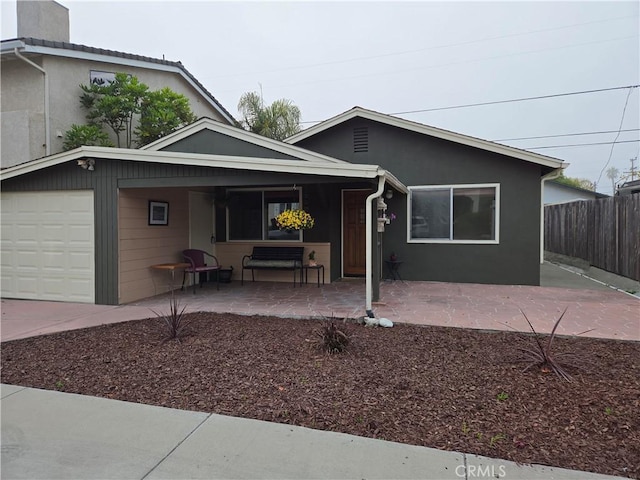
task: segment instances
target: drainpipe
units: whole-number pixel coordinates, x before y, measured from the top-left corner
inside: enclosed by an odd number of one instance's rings
[[[545,210],[544,201],[544,185],[547,180],[551,180],[560,177],[563,171],[563,167],[552,171],[541,178],[541,204],[540,227],[540,264],[544,264],[544,208]]]
[[[45,138],[45,155],[48,156],[51,154],[50,129],[49,102],[49,81],[47,73],[43,68],[20,54],[17,46],[14,50],[15,56],[40,71],[44,77],[44,116]]]
[[[374,199],[381,196],[384,192],[385,178],[384,173],[378,177],[378,187],[377,191],[368,196],[366,200],[366,313],[369,318],[375,318],[372,309],[373,286],[372,278],[373,274],[372,267],[372,227],[372,204]]]

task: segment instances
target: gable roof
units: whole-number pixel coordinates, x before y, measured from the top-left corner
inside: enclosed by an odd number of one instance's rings
[[[346,162],[330,162],[268,158],[246,157],[206,154],[200,154],[165,151],[155,151],[93,146],[83,146],[76,149],[23,163],[0,171],[0,181],[6,180],[60,164],[88,158],[110,160],[119,160],[152,163],[173,164],[252,171],[261,171],[310,175],[318,175],[336,177],[373,179],[379,177],[384,177],[388,184],[400,192],[407,193],[409,189],[392,174],[386,170],[376,165],[362,164],[353,164]],[[99,162],[96,162],[96,169],[100,168]]]
[[[205,130],[212,131],[243,141],[304,160],[314,162],[318,162],[334,164],[342,164],[347,162],[302,148],[247,131],[237,127],[226,125],[209,118],[203,117],[197,121],[151,143],[140,148],[140,150],[159,151],[179,141],[187,138],[197,133]]]
[[[340,124],[355,118],[362,118],[403,129],[473,147],[530,162],[553,169],[565,168],[569,165],[558,159],[473,137],[384,114],[356,106],[349,110],[302,131],[284,140],[288,143],[294,144]]]
[[[16,38],[18,39],[2,40],[0,53],[4,55],[13,53],[17,49],[22,53],[58,56],[95,61],[149,69],[160,70],[177,74],[181,76],[202,96],[207,100],[212,107],[216,110],[231,124],[235,124],[236,120],[200,82],[185,68],[181,62],[177,62],[126,53],[71,43],[29,38]]]

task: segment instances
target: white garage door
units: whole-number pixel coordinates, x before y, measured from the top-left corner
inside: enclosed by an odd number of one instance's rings
[[[95,303],[94,210],[93,191],[54,191],[49,192],[2,192],[1,198],[1,291],[4,298],[12,298]]]

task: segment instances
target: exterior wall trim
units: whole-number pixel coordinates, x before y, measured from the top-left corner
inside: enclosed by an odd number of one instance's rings
[[[449,245],[456,244],[481,245],[500,245],[500,213],[501,209],[500,200],[500,183],[483,183],[481,184],[424,185],[416,186],[409,186],[410,192],[415,189],[429,189],[448,188],[453,190],[457,188],[461,189],[466,188],[495,188],[496,193],[495,198],[496,207],[495,210],[495,239],[491,240],[465,240],[443,239],[433,239],[429,238],[421,239],[411,239],[411,194],[407,195],[407,243],[414,244],[445,244]]]

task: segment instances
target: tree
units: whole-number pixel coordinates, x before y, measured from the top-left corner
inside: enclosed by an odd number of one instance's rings
[[[81,125],[73,124],[69,130],[65,134],[63,149],[66,151],[85,145],[92,146],[97,146],[112,147],[114,146],[105,132],[101,130],[99,126],[95,125]]]
[[[160,90],[150,92],[142,100],[140,111],[140,120],[135,132],[138,138],[138,142],[139,146],[145,145],[165,136],[183,126],[193,123],[196,119],[190,108],[188,99],[183,95],[177,93],[166,87]]]
[[[606,172],[606,176],[611,180],[612,184],[612,195],[614,195],[616,191],[615,184],[615,182],[619,175],[619,170],[615,167],[610,167]]]
[[[242,95],[238,104],[238,109],[241,116],[240,124],[245,129],[257,134],[281,141],[301,130],[300,123],[301,112],[299,108],[287,99],[281,99],[274,101],[270,106],[265,106],[261,95],[256,92],[248,92]]]
[[[108,126],[115,133],[118,147],[122,146],[120,134],[125,131],[125,148],[131,148],[134,116],[140,113],[143,98],[148,94],[148,86],[138,81],[137,77],[128,75],[124,73],[116,73],[113,81],[105,85],[92,84],[88,86],[84,85],[80,86],[84,93],[80,97],[81,105],[88,110],[87,119],[91,125]]]
[[[556,182],[577,188],[588,190],[595,191],[595,183],[589,180],[570,177],[566,177],[562,172],[561,176],[555,179]]]
[[[100,128],[106,126],[114,132],[119,147],[131,148],[135,135],[138,146],[142,146],[166,135],[185,125],[193,122],[196,118],[190,108],[188,98],[165,87],[157,91],[150,91],[148,86],[133,76],[123,73],[116,73],[113,82],[106,84],[79,85],[83,92],[80,98],[81,105],[88,110],[87,118],[89,125]]]

